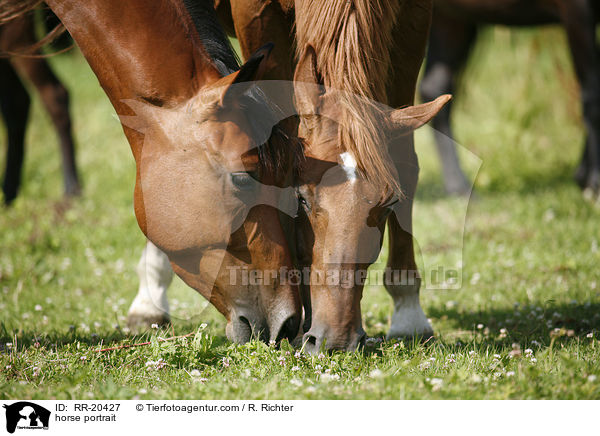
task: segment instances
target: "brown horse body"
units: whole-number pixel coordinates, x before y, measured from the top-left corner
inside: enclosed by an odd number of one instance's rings
[[[167,255],[175,272],[210,300],[228,320],[227,331],[229,338],[243,342],[260,329],[262,337],[275,340],[296,335],[300,318],[300,296],[294,285],[276,282],[249,286],[231,285],[229,270],[242,267],[265,271],[292,266],[288,248],[275,207],[288,190],[268,189],[282,181],[261,163],[255,138],[247,133],[255,127],[232,95],[231,87],[266,68],[265,55],[251,57],[238,73],[225,74],[218,66],[227,66],[227,59],[212,59],[197,32],[203,24],[189,18],[183,5],[174,0],[155,2],[150,9],[143,1],[93,1],[82,4],[69,0],[48,1],[82,50],[121,119],[137,165],[135,212],[141,229],[155,245]],[[319,3],[308,12],[297,2],[294,9],[297,19],[307,13],[318,13],[329,33],[319,40],[311,40],[318,32],[305,18],[297,39],[305,42],[298,65],[291,70],[292,52],[279,53],[272,78],[290,79],[276,75],[293,73],[298,81],[287,97],[295,97],[301,121],[299,129],[306,142],[306,162],[300,169],[298,195],[303,208],[298,218],[295,242],[301,266],[309,265],[313,271],[363,273],[379,254],[386,220],[390,229],[389,267],[396,270],[416,272],[411,231],[411,209],[419,170],[411,132],[438,112],[448,98],[418,107],[392,110],[374,99],[398,106],[411,105],[431,15],[431,3],[414,0],[391,0],[380,3],[365,0],[350,2],[336,0]],[[322,347],[353,350],[364,340],[360,308],[363,280],[353,280],[349,289],[341,283],[316,284],[311,278],[310,286],[302,292],[305,317],[304,344],[313,353]],[[229,6],[246,57],[274,34],[286,37],[282,47],[291,47],[290,2],[234,0]],[[412,282],[386,285],[396,304],[389,336],[431,335],[431,328],[419,305],[419,277]],[[244,187],[255,186],[251,179],[232,187],[241,174],[258,173],[262,185],[252,194],[251,209],[236,197]],[[339,52],[341,57],[326,65],[321,61]],[[379,35],[381,20],[385,22],[390,35]],[[382,59],[383,67],[369,68],[372,59]],[[354,46],[364,37],[373,44],[366,47]],[[183,1],[188,10],[202,2]],[[327,19],[329,7],[338,11]],[[197,19],[211,14],[205,8]]]
[[[81,50],[120,117],[136,162],[137,173],[134,200],[135,213],[139,226],[149,239],[167,254],[174,270],[189,285],[201,293],[226,317],[228,338],[245,343],[255,331],[272,340],[295,336],[300,321],[301,307],[296,287],[278,280],[265,283],[242,285],[231,282],[229,269],[234,268],[273,270],[292,267],[290,253],[277,212],[279,190],[274,189],[280,178],[279,162],[265,162],[266,158],[276,157],[261,146],[271,133],[272,124],[259,133],[253,115],[261,111],[270,115],[271,107],[261,100],[247,95],[248,88],[241,82],[252,81],[265,66],[268,48],[261,51],[238,70],[234,54],[215,18],[211,2],[164,0],[148,3],[144,1],[93,0],[82,3],[74,0],[51,0],[46,3],[63,23]],[[36,2],[21,1],[4,4],[0,16],[8,17],[34,6]]]
[[[421,86],[421,93],[425,100],[454,91],[456,78],[466,61],[477,34],[479,24],[495,24],[527,26],[560,23],[565,27],[576,72],[582,91],[583,116],[587,133],[585,149],[575,177],[581,187],[597,193],[600,188],[600,51],[596,36],[596,26],[600,18],[600,6],[592,0],[436,0],[425,74]],[[434,121],[438,151],[442,161],[446,190],[450,193],[469,193],[471,185],[461,170],[453,143],[450,122],[451,107],[449,104]]]
[[[7,142],[6,165],[3,184],[4,203],[9,205],[18,194],[24,157],[24,141],[29,109],[30,97],[19,76],[26,77],[36,88],[46,109],[49,114],[58,134],[61,153],[65,195],[76,195],[81,191],[75,163],[75,149],[71,131],[71,119],[69,113],[69,99],[67,90],[54,74],[44,58],[22,57],[15,56],[11,59],[0,58],[0,104],[7,131]],[[34,22],[32,16],[23,16],[0,26],[0,52],[10,52],[17,53],[33,45],[36,41],[34,33]]]
[[[433,332],[419,304],[420,283],[414,258],[411,220],[413,199],[418,175],[418,164],[411,131],[425,122],[437,112],[446,100],[421,108],[408,108],[405,112],[382,109],[375,101],[396,107],[413,104],[417,76],[423,58],[431,16],[431,2],[406,0],[367,1],[296,1],[293,9],[290,1],[230,0],[230,7],[234,27],[245,57],[266,41],[274,39],[279,50],[270,78],[289,79],[294,71],[296,107],[300,116],[299,135],[305,139],[307,160],[300,174],[298,191],[302,209],[297,221],[297,246],[301,266],[310,266],[312,271],[360,274],[375,260],[381,247],[385,222],[389,225],[390,243],[389,268],[417,274],[413,282],[386,285],[395,305],[389,337],[428,336]],[[353,350],[364,337],[360,306],[364,281],[356,279],[350,287],[334,284],[316,283],[311,274],[311,284],[302,291],[305,312],[304,341],[306,349],[314,352],[322,347]],[[297,65],[294,60],[292,25],[295,21],[298,44]],[[229,11],[223,0],[218,7],[223,11]]]

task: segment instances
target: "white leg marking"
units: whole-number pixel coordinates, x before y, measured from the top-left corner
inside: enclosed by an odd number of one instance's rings
[[[419,336],[428,337],[433,334],[433,329],[422,309],[419,300],[419,292],[418,294],[419,285],[414,286],[405,286],[402,293],[398,292],[398,289],[394,289],[394,294],[391,293],[394,300],[394,310],[390,330],[387,336],[388,339],[402,337],[408,337]]]
[[[168,316],[169,312],[169,307],[167,299],[167,290],[173,278],[173,271],[167,256],[148,240],[137,267],[137,271],[140,282],[138,293],[129,309],[128,315],[130,318],[133,316],[145,318]]]

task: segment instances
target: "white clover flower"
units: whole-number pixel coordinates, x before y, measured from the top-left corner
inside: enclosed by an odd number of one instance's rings
[[[295,372],[300,370],[300,367],[296,366],[293,366],[291,369],[291,371]]]
[[[383,376],[383,373],[380,369],[376,368],[377,369],[373,369],[369,374],[369,377],[374,378],[379,378]]]
[[[595,375],[590,375],[587,377],[587,381],[591,383],[595,382],[597,378],[597,376]]]
[[[591,332],[587,334],[586,337],[589,338],[593,338],[594,335],[593,332]]]
[[[477,354],[476,351],[472,350],[470,351],[469,352],[469,356],[471,356],[471,357],[476,355]]]
[[[429,381],[432,387],[432,391],[438,391],[442,388],[443,384],[443,380],[439,378],[433,378]]]
[[[481,330],[482,329],[485,327],[483,324],[479,323],[478,325],[477,323],[477,329]]]
[[[294,355],[294,357],[298,359],[301,358],[301,353],[300,351],[296,351]]]
[[[159,327],[157,323],[153,323],[152,325],[151,323],[151,328],[154,329],[158,329]]]
[[[199,377],[201,376],[201,372],[197,369],[192,369],[194,370],[190,371],[190,375],[193,377]]]
[[[530,357],[533,356],[533,350],[529,348],[526,348],[524,352],[526,357]]]
[[[317,355],[318,359],[324,359],[325,357],[326,356],[322,353],[319,353],[318,357]]]
[[[147,392],[148,391],[144,388],[140,389],[138,391],[139,394],[146,394]]]
[[[533,365],[534,364],[537,363],[537,359],[534,357],[532,357],[530,361]]]
[[[226,357],[223,357],[222,360],[222,366],[226,368],[230,366],[230,359]]]
[[[203,323],[198,327],[202,330],[206,329],[208,325],[207,323]]]
[[[36,304],[34,309],[36,310],[34,311],[42,311],[43,309],[41,305],[40,304]]]
[[[515,372],[513,371],[508,371],[506,374],[507,377],[511,377],[515,375]]]
[[[423,370],[429,369],[431,366],[431,362],[427,361],[424,362],[419,365],[419,367],[422,371]]]
[[[303,386],[303,382],[301,380],[297,379],[291,379],[289,383],[295,386],[299,387]]]

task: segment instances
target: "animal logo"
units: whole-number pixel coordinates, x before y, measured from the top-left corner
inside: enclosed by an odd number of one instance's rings
[[[17,428],[22,429],[48,429],[50,416],[51,412],[45,408],[34,403],[22,401],[23,402],[17,402],[10,405],[2,405],[6,410],[6,428],[9,433],[14,433]]]

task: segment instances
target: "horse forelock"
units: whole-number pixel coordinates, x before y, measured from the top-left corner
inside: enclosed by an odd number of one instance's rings
[[[393,164],[387,149],[388,140],[385,125],[385,118],[378,104],[369,104],[370,99],[387,104],[386,90],[391,64],[392,31],[400,9],[399,0],[323,0],[317,2],[307,1],[297,2],[296,17],[297,58],[299,58],[307,44],[313,45],[317,58],[317,68],[326,88],[340,90],[338,104],[340,116],[338,133],[340,144],[355,157],[360,171],[371,181],[383,182],[390,189],[400,194],[400,189]]]

